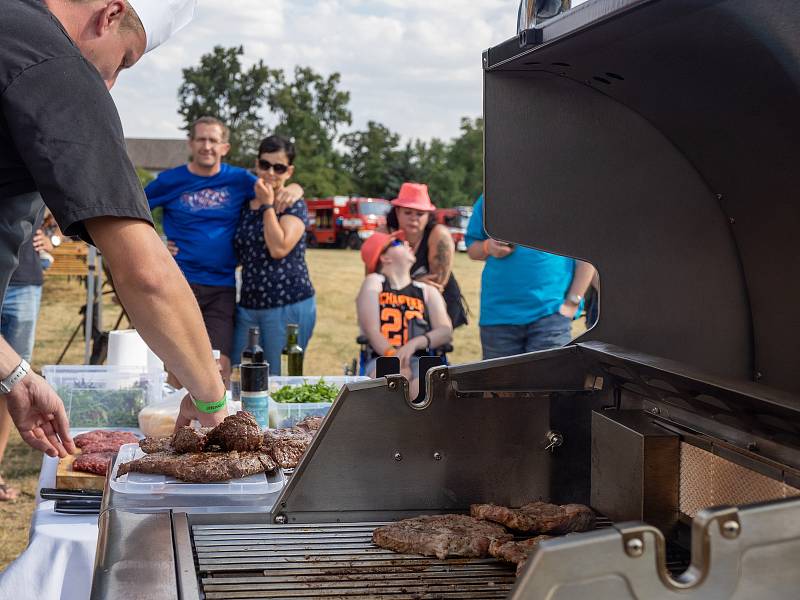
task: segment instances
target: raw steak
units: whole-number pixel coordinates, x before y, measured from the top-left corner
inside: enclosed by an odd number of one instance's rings
[[[117,476],[132,472],[168,475],[184,481],[201,483],[220,482],[240,478],[259,473],[273,471],[277,466],[270,456],[264,452],[209,452],[186,454],[154,453],[120,465]]]
[[[111,452],[98,452],[86,453],[82,452],[75,460],[72,465],[73,471],[87,472],[105,476],[117,451]]]
[[[499,523],[517,531],[528,532],[560,534],[572,532],[585,531],[593,528],[595,516],[591,509],[581,504],[569,504],[561,506],[540,502],[533,502],[516,509],[490,504],[476,504],[471,506],[470,513],[473,517]]]
[[[311,443],[314,432],[310,432],[303,428],[293,427],[294,428],[270,430],[264,433],[263,440],[263,447],[274,459],[277,464],[284,469],[291,469],[295,468]]]
[[[400,553],[414,553],[444,559],[449,556],[478,557],[487,557],[490,544],[493,540],[508,541],[514,539],[502,526],[479,520],[469,516],[452,514],[447,515],[423,516],[404,520],[377,528],[373,533],[373,543],[381,547],[393,550]]]
[[[517,564],[517,576],[521,573],[525,563],[529,557],[536,549],[542,541],[553,538],[546,535],[542,535],[520,541],[504,541],[492,540],[489,547],[489,554],[504,561]]]
[[[132,432],[100,430],[95,430],[89,432],[77,435],[74,439],[75,445],[79,448],[83,449],[87,444],[104,443],[115,443],[117,449],[121,446],[128,443],[135,443],[139,441],[137,437]]]
[[[258,450],[262,444],[262,431],[258,424],[250,413],[241,411],[229,416],[221,423],[208,432],[206,444],[219,446],[223,451],[243,451]]]

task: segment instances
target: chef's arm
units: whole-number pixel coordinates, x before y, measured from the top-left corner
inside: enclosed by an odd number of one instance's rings
[[[361,330],[368,339],[370,345],[377,354],[384,355],[392,346],[381,333],[378,295],[381,290],[380,278],[375,275],[369,275],[363,282],[356,301],[358,322]]]
[[[112,217],[99,217],[85,221],[85,226],[106,261],[113,276],[117,294],[136,328],[149,347],[164,361],[165,367],[177,377],[199,403],[218,402],[226,391],[212,355],[212,348],[196,301],[186,280],[153,227],[147,222],[135,219]]]

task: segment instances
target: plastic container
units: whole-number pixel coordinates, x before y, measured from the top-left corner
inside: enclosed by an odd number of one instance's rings
[[[261,473],[225,482],[215,483],[189,483],[164,475],[137,473],[130,473],[121,476],[117,475],[120,465],[142,457],[144,454],[137,444],[126,444],[120,448],[112,470],[110,486],[117,493],[141,496],[161,495],[190,496],[256,495],[273,493],[281,490],[285,481],[282,471],[278,469],[272,474]]]
[[[325,416],[332,405],[332,402],[306,403],[280,403],[270,400],[269,428],[285,428],[294,426],[297,422],[308,416]],[[358,376],[270,376],[269,387],[270,395],[274,397],[274,393],[286,386],[299,386],[307,383],[314,384],[322,380],[326,383],[339,388],[348,383],[368,380],[368,377]]]
[[[163,371],[149,371],[147,367],[127,366],[106,366],[85,365],[73,366],[44,366],[43,375],[63,400],[71,427],[100,428],[138,427],[138,414],[145,406],[161,402],[164,376]]]

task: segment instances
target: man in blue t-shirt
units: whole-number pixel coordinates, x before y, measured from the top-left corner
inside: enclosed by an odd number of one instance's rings
[[[474,206],[465,237],[469,255],[472,259],[486,261],[482,274],[480,308],[480,334],[484,360],[563,346],[571,341],[571,323],[577,312],[595,271],[591,265],[585,262],[532,249],[508,244],[491,239],[485,232],[483,218],[484,198],[482,194]]]
[[[201,117],[191,126],[188,143],[191,156],[188,164],[163,172],[144,189],[151,209],[162,207],[164,232],[171,244],[175,258],[192,289],[200,307],[212,347],[220,351],[223,377],[227,381],[230,375],[232,343],[236,302],[235,281],[236,258],[234,252],[233,239],[244,203],[253,197],[256,177],[244,169],[226,164],[221,161],[230,152],[229,130],[221,121],[212,117]],[[288,188],[293,201],[302,196],[302,187],[295,185]]]

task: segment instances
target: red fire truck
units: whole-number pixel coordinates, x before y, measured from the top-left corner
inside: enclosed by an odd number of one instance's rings
[[[333,245],[343,248],[359,249],[363,241],[371,235],[378,226],[385,225],[386,215],[391,207],[389,201],[382,199],[358,197],[337,196],[333,197],[306,200],[309,217],[309,227],[307,231],[307,242],[310,247],[316,247],[322,245]]]
[[[468,223],[472,213],[472,207],[464,206],[445,208],[436,209],[435,214],[436,222],[447,226],[450,231],[458,251],[466,252],[465,235]]]

